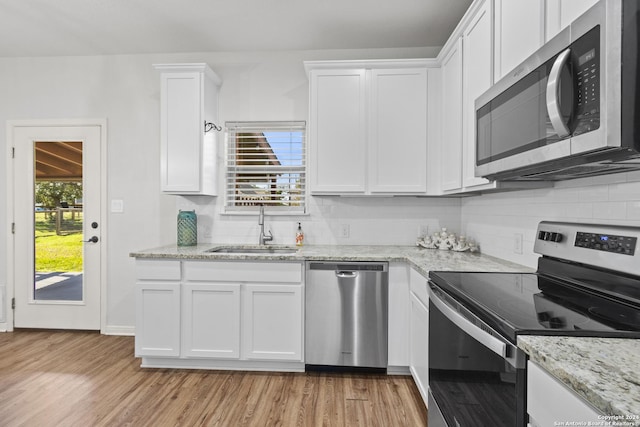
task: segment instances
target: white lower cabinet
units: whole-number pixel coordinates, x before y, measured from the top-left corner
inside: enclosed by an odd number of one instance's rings
[[[136,326],[135,355],[139,357],[147,356],[160,357],[177,357],[180,353],[180,289],[181,267],[179,261],[156,260],[137,260],[136,265],[136,283],[135,287],[136,309]]]
[[[529,417],[529,427],[541,427],[557,425],[561,423],[573,422],[573,425],[602,425],[602,415],[585,401],[535,363],[528,361],[527,366],[527,410]]]
[[[168,282],[138,281],[136,285],[136,328],[135,355],[139,357],[145,356],[164,357],[177,357],[180,353],[180,282]]]
[[[411,270],[410,317],[410,368],[411,374],[419,390],[426,407],[427,405],[428,378],[429,370],[428,364],[429,350],[429,317],[428,302],[427,279],[414,270]]]
[[[304,370],[303,340],[303,324],[304,284],[302,263],[270,262],[178,261],[145,260],[137,260],[135,356],[143,358],[143,366],[150,367],[273,370]]]
[[[303,296],[301,284],[283,285],[261,284],[245,284],[243,291],[243,357],[247,359],[303,361],[303,343],[302,314]]]
[[[240,324],[241,312],[240,305],[241,286],[237,284],[223,284],[207,283],[201,284],[187,283],[182,285],[182,337],[181,356],[189,357],[240,358]]]
[[[387,372],[393,374],[407,374],[409,363],[409,310],[410,306],[409,301],[409,268],[406,263],[398,263],[397,262],[389,264],[389,283],[388,292],[389,296],[388,307],[388,363]]]

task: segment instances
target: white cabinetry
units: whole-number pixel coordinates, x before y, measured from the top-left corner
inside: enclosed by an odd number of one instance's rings
[[[263,284],[245,284],[243,292],[243,357],[247,359],[270,360],[280,360],[303,361],[303,355],[302,306],[303,302],[302,286],[299,282],[285,285]]]
[[[493,50],[493,2],[489,0],[480,0],[474,2],[465,16],[460,26],[442,50],[439,60],[442,68],[442,129],[440,161],[435,167],[440,168],[440,192],[446,194],[474,191],[488,190],[496,188],[496,183],[475,176],[475,99],[493,84],[494,55]]]
[[[427,156],[427,68],[422,68],[405,69],[371,69],[371,106],[369,142],[369,188],[372,193],[425,193],[427,184],[426,172]]]
[[[310,77],[310,103],[309,144],[310,190],[312,194],[422,194],[426,193],[427,131],[427,65],[436,66],[435,61],[421,60],[399,61],[353,61],[304,62]]]
[[[536,364],[530,361],[527,364],[527,411],[529,415],[529,426],[534,427],[541,427],[557,425],[561,422],[571,421],[577,423],[574,425],[586,425],[591,421],[595,425],[602,425],[602,415],[585,401]]]
[[[515,2],[511,0],[494,0],[495,50],[495,80],[502,78],[543,45],[545,38],[545,0],[522,0]]]
[[[136,273],[137,279],[135,291],[136,305],[136,325],[135,356],[140,357],[148,356],[177,357],[180,353],[180,261],[158,261],[138,260],[136,264]]]
[[[441,190],[459,190],[462,186],[462,145],[463,141],[462,126],[462,38],[458,38],[453,44],[450,51],[444,57],[442,63],[442,124],[443,128],[441,146],[441,161],[439,166],[441,173]]]
[[[597,2],[599,0],[546,0],[546,39],[549,40],[552,38]]]
[[[146,367],[275,370],[304,370],[303,357],[303,318],[304,290],[303,265],[299,262],[184,261],[171,260],[137,259],[136,264],[137,272],[136,295],[136,356],[143,358],[142,364]]]
[[[191,292],[196,291],[207,300],[191,306],[197,312],[189,311],[186,303],[182,319],[195,319],[190,322],[198,329],[192,330],[186,321],[182,334],[200,338],[204,348],[210,350],[209,356],[274,361],[284,360],[303,361],[303,292],[302,263],[263,262],[189,261],[184,263],[185,286]],[[207,330],[202,324],[208,321],[211,329]],[[212,314],[217,310],[222,310],[217,314]]]
[[[462,71],[463,89],[463,127],[462,180],[463,187],[472,187],[489,183],[487,179],[475,177],[474,173],[476,156],[475,149],[475,102],[476,98],[490,88],[493,83],[493,51],[492,0],[485,0],[481,5],[463,31],[463,67]]]
[[[411,374],[419,390],[425,404],[428,405],[427,393],[428,389],[428,376],[429,370],[428,366],[429,346],[429,318],[427,280],[418,272],[411,268],[410,285],[411,283],[410,302],[410,368]]]
[[[217,195],[216,173],[217,161],[216,145],[219,132],[212,130],[205,132],[205,123],[214,123],[218,126],[218,91],[222,80],[205,64],[159,64],[154,67],[160,71],[161,91],[160,131],[161,145],[161,191],[172,194],[197,195]]]
[[[389,266],[389,286],[388,290],[389,294],[388,309],[388,367],[387,372],[391,374],[406,374],[409,366],[409,316],[410,307],[409,298],[410,291],[409,282],[409,268],[406,263],[391,263]]]
[[[312,193],[361,193],[365,192],[366,138],[366,82],[364,69],[346,69],[342,70],[310,70],[310,137],[309,164],[311,181],[310,188]]]
[[[182,287],[182,338],[181,355],[185,357],[240,358],[240,284],[192,283],[184,283]]]

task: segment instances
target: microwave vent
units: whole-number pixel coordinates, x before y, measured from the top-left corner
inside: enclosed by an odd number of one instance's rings
[[[525,180],[548,180],[552,181],[573,179],[618,173],[628,172],[640,170],[640,164],[634,163],[618,164],[620,163],[605,163],[607,164],[584,165],[580,165],[563,169],[550,170],[524,175],[518,179]]]

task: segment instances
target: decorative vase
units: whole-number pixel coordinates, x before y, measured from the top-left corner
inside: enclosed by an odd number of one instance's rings
[[[184,211],[180,210],[177,217],[177,246],[193,246],[197,245],[197,218],[195,210],[189,211]]]

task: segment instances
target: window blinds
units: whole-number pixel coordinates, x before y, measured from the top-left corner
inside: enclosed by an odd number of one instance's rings
[[[294,122],[226,122],[226,166],[225,211],[230,212],[255,211],[257,206],[265,206],[266,211],[278,211],[296,213],[304,213],[306,200],[306,123],[302,121]]]

